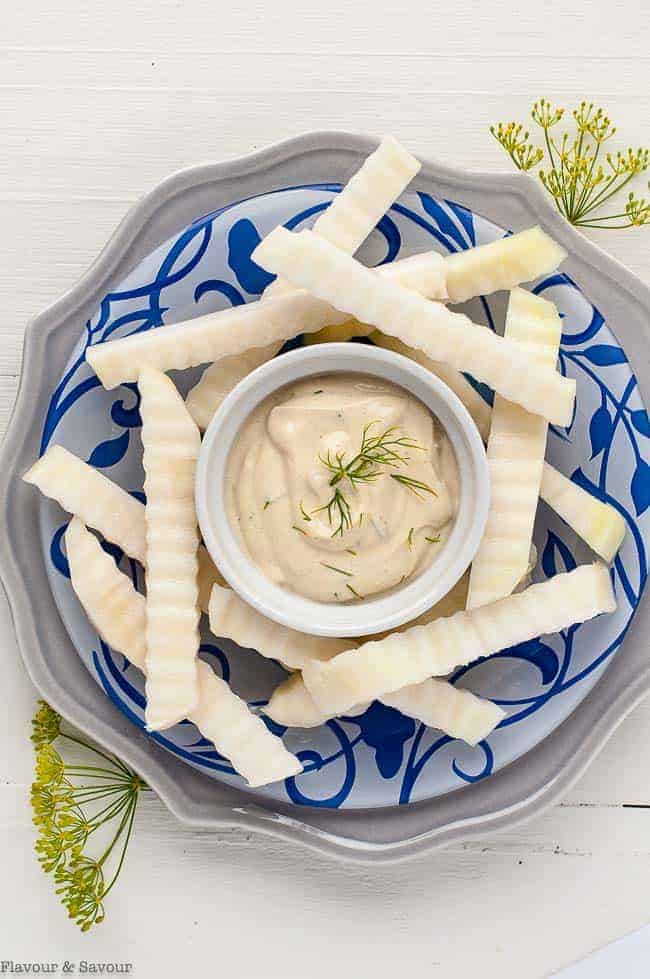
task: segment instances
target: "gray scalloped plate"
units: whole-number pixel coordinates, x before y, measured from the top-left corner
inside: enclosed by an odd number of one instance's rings
[[[415,182],[414,204],[400,209],[383,242],[364,257],[374,263],[401,243],[417,248],[413,227],[435,229],[444,247],[445,236],[474,235],[484,241],[503,227],[515,230],[540,222],[571,255],[564,269],[570,278],[538,284],[567,305],[565,367],[587,378],[570,442],[556,432],[558,461],[571,465],[598,455],[602,489],[624,508],[637,546],[622,555],[616,571],[627,607],[612,633],[586,631],[561,661],[568,671],[585,658],[570,695],[548,697],[548,689],[529,697],[508,700],[512,720],[525,722],[508,726],[483,748],[487,764],[474,775],[475,757],[423,772],[424,764],[413,764],[397,795],[377,757],[364,760],[364,778],[345,778],[348,794],[330,793],[325,771],[307,777],[307,792],[289,786],[262,793],[244,790],[237,778],[206,762],[205,749],[174,728],[167,752],[131,723],[139,719],[124,699],[124,689],[137,701],[138,691],[117,679],[107,698],[98,684],[102,667],[113,666],[110,651],[84,657],[84,633],[56,556],[57,512],[17,479],[39,452],[47,410],[56,386],[68,413],[55,438],[75,449],[74,411],[59,384],[63,369],[80,347],[80,324],[89,323],[86,342],[96,342],[108,321],[97,314],[102,298],[138,281],[185,229],[212,228],[216,210],[244,201],[230,210],[228,241],[235,223],[239,231],[276,222],[300,211],[301,221],[314,207],[313,194],[332,193],[376,143],[348,134],[326,133],[301,136],[240,160],[190,169],[168,179],[131,211],[93,267],[74,290],[30,324],[26,334],[23,374],[15,411],[2,452],[0,487],[4,528],[1,570],[24,660],[37,689],[65,717],[136,767],[178,817],[189,824],[210,828],[235,824],[297,839],[321,850],[360,860],[390,860],[518,822],[553,802],[578,776],[624,716],[650,688],[650,675],[640,639],[648,618],[647,602],[639,599],[645,579],[648,493],[647,426],[644,404],[649,388],[647,343],[650,292],[642,283],[590,244],[561,219],[532,180],[522,175],[465,174],[427,163]],[[113,475],[129,485],[128,428],[133,426],[133,409],[96,393],[75,410],[87,412],[89,441],[78,447],[108,466],[127,466]],[[237,286],[251,297],[258,289],[245,262],[232,284],[205,277],[206,270],[219,269],[219,252],[209,255],[196,282],[187,274],[174,278],[187,280],[173,302],[173,319],[182,315],[185,303],[224,290],[230,301]],[[560,661],[551,646],[531,657],[544,687]],[[551,528],[545,528],[549,569],[573,559]],[[510,667],[498,680],[516,690],[530,680]],[[102,435],[107,411],[118,424]],[[128,307],[113,310],[110,331],[125,312]],[[74,381],[86,396],[82,375]],[[406,767],[418,757],[412,748]],[[194,258],[183,269],[200,265]]]

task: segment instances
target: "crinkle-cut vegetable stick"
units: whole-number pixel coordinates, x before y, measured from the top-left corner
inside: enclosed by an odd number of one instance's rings
[[[164,371],[189,368],[239,354],[254,348],[269,346],[299,332],[315,331],[337,319],[337,314],[328,304],[316,301],[304,291],[294,291],[288,294],[226,309],[154,330],[102,343],[87,349],[86,358],[106,389],[124,382],[137,381],[141,369],[148,366]],[[346,318],[344,314],[338,314],[340,322]]]
[[[440,254],[436,260],[433,252],[426,252],[401,260],[393,266],[385,266],[386,269],[391,268],[399,269],[399,275],[394,278],[400,285],[424,296],[428,299],[447,302],[445,259]],[[361,323],[353,317],[343,322],[329,325],[314,334],[307,334],[306,343],[343,342],[357,336],[367,336],[376,332],[373,326]]]
[[[447,288],[450,303],[460,303],[477,296],[490,294],[500,290],[510,290],[522,284],[552,272],[567,258],[567,252],[539,227],[535,226],[526,230],[490,243],[452,254],[446,258]]]
[[[199,647],[198,558],[199,535],[194,500],[195,471],[200,448],[200,434],[173,382],[161,372],[148,368],[141,372],[139,382],[141,405],[146,529],[146,645],[146,722],[149,730],[160,730],[171,726],[189,715],[198,705],[199,694],[196,661]]]
[[[607,563],[611,563],[625,537],[625,521],[614,507],[599,500],[577,484],[545,462],[539,496]],[[430,360],[418,351],[375,330],[371,337],[374,342],[414,359],[448,384],[466,407],[486,442],[488,437],[492,410],[482,399],[462,373]]]
[[[305,664],[313,660],[327,660],[345,650],[357,646],[354,641],[313,636],[287,628],[267,618],[245,602],[230,589],[215,585],[212,590],[208,610],[211,631],[215,636],[232,640],[242,647],[253,649],[265,657],[278,660],[291,670],[302,669]]]
[[[66,547],[72,586],[93,625],[106,643],[144,673],[146,666],[146,607],[145,598],[136,591],[128,577],[118,569],[112,557],[104,552],[95,536],[88,531],[80,519],[74,517],[65,533]],[[206,663],[198,661],[199,704],[189,718],[251,785],[259,785],[297,775],[302,769],[300,762],[248,707]]]
[[[287,727],[313,728],[325,723],[331,717],[319,710],[305,685],[300,672],[296,672],[287,678],[275,688],[267,705],[262,708],[265,714],[275,722]]]
[[[403,288],[409,289],[424,296],[428,299],[446,302],[448,298],[446,288],[446,259],[439,254],[436,260],[434,251],[411,256],[396,263],[374,269],[378,271],[391,269],[390,277],[392,278],[392,268],[397,273],[394,278]],[[316,333],[306,335],[307,343],[343,342],[355,337],[374,334],[379,335],[373,326],[362,323],[352,317],[343,322],[329,325]],[[406,356],[415,354],[411,349],[402,344]],[[429,360],[417,351],[424,360]]]
[[[391,135],[385,135],[377,148],[369,155],[313,225],[312,231],[349,254],[354,254],[421,168],[421,163],[414,157]],[[266,289],[266,295],[273,295],[293,287],[285,280],[276,280]]]
[[[267,705],[262,708],[264,714],[281,725],[288,727],[313,728],[325,723],[334,715],[325,715],[319,710],[305,685],[300,672],[295,672],[275,688]],[[352,707],[346,711],[346,716],[356,716],[366,711],[370,704],[366,703]]]
[[[500,290],[510,290],[524,283],[555,271],[567,256],[567,252],[558,245],[540,227],[534,227],[492,243],[482,245],[446,256],[442,261],[441,271],[443,278],[439,294],[425,293],[417,284],[411,285],[404,278],[400,282],[403,286],[444,302],[458,303],[480,295],[488,295]],[[369,333],[370,327],[351,321],[351,325],[345,324],[325,328],[313,336],[312,342],[334,342]],[[417,274],[417,264],[413,272]],[[454,384],[449,384],[455,391]]]
[[[459,369],[467,370],[478,379],[489,384],[504,397],[560,425],[570,423],[575,399],[575,382],[548,368],[531,369],[528,352],[524,346],[499,336],[475,324],[464,315],[450,312],[443,304],[428,302],[422,297],[372,272],[327,242],[308,231],[293,233],[279,226],[255,248],[252,259],[267,269],[291,278],[295,284],[309,289],[318,299],[326,299],[361,321],[371,324],[436,358]]]
[[[484,441],[488,438],[490,427],[491,408],[461,372],[445,364],[433,360],[421,351],[408,346],[398,339],[378,331],[374,331],[371,335],[373,342],[377,345],[408,357],[427,369],[442,380],[456,394],[467,409],[474,421]]]
[[[130,556],[144,564],[146,551],[144,507],[142,503],[103,474],[60,445],[52,445],[23,477],[25,481],[38,487],[44,495],[58,502],[63,509],[81,518],[85,524],[94,528]]]
[[[525,574],[528,566],[546,447],[548,425],[544,419],[496,395],[492,412],[487,454],[490,477],[490,503],[485,531],[477,552],[472,562],[467,607],[471,608],[493,602],[511,593]],[[526,344],[530,352],[532,368],[536,363],[551,367],[556,365],[562,330],[560,317],[553,304],[522,289],[511,291],[506,319],[505,336]]]
[[[113,481],[60,445],[50,447],[23,477],[28,483],[36,485],[42,493],[60,504],[63,509],[82,519],[84,523],[98,531],[107,540],[117,545],[128,555],[144,565],[146,561],[145,507],[142,503]],[[224,581],[205,547],[201,545],[198,551],[198,563],[199,607],[206,612],[213,584],[223,585]]]
[[[612,562],[624,539],[626,528],[624,519],[614,507],[599,500],[566,476],[545,463],[543,469],[540,496],[607,564]]]
[[[74,515],[68,526],[64,536],[72,586],[91,622],[105,642],[113,649],[121,653],[141,671],[145,671],[146,647],[145,633],[146,623],[146,605],[144,596],[137,592],[130,578],[118,568],[113,557],[103,550],[98,539],[87,528],[82,519]]]
[[[470,744],[475,744],[487,737],[505,715],[504,711],[490,701],[480,698],[468,691],[457,688],[447,681],[438,679],[429,679],[383,696],[382,703],[395,708],[404,714],[442,731],[452,737],[461,739]],[[321,712],[308,691],[300,674],[295,674],[279,685],[274,691],[264,711],[272,720],[287,727],[313,728],[325,723],[332,717]],[[346,713],[354,715],[359,711],[355,709]]]
[[[270,732],[260,717],[252,713],[243,699],[233,693],[228,684],[216,675],[206,663],[198,661],[200,701],[198,706],[189,717],[196,725],[204,736],[214,743],[218,750],[230,760],[235,770],[246,778],[250,786],[254,787],[279,781],[298,775],[304,769],[299,759],[288,751],[280,738]]]
[[[186,400],[187,408],[200,430],[205,431],[220,404],[235,386],[256,368],[274,357],[279,351],[281,345],[273,344],[267,347],[255,348],[246,352],[226,357],[207,367],[200,379],[188,393]]]
[[[453,738],[461,739],[474,746],[488,736],[506,715],[505,711],[489,700],[481,698],[467,690],[459,688],[444,680],[432,678],[420,683],[408,686],[383,696],[382,702],[422,722],[428,726],[442,731]]]
[[[197,578],[198,592],[198,605],[201,610],[207,614],[209,604],[210,596],[213,586],[217,585],[221,587],[225,587],[226,583],[204,545],[200,545],[197,553],[198,559],[198,574]]]
[[[403,632],[417,625],[425,625],[439,618],[446,618],[466,608],[469,585],[470,573],[468,570],[444,597],[415,619],[387,632],[377,634],[367,637],[365,641],[375,641],[397,632]],[[517,584],[517,591],[525,589],[530,585],[532,572],[537,564],[537,551],[534,545],[531,545],[528,561],[523,577]]]
[[[391,206],[421,168],[420,162],[414,157],[391,135],[386,135],[381,141],[377,149],[367,157],[359,169],[349,180],[342,191],[319,217],[314,227],[319,236],[333,243],[347,253],[354,254]]]
[[[432,291],[426,292],[427,298],[453,303],[459,303],[480,295],[488,295],[500,290],[510,290],[524,283],[555,271],[567,256],[566,251],[558,245],[540,227],[533,227],[498,241],[458,252],[442,258],[440,291],[436,296]],[[313,337],[312,342],[332,342],[368,334],[372,328],[352,320],[349,326],[345,324],[325,328]],[[436,366],[429,369],[443,378],[454,391],[459,381],[451,381],[447,375],[458,372],[434,361],[428,361]],[[412,286],[404,277],[399,282],[403,286],[425,294],[417,284],[417,265],[413,269],[416,281]],[[476,393],[469,383],[463,378],[470,392]],[[420,255],[411,257],[415,262]]]
[[[389,636],[397,632],[404,632],[416,626],[426,624],[440,617],[448,617],[457,612],[465,609],[469,584],[469,569],[452,588],[452,589],[435,604],[412,620],[390,630],[362,637],[357,642],[357,646],[361,643],[375,641]]]
[[[311,662],[303,670],[304,682],[323,714],[338,715],[345,713],[352,704],[371,700],[434,676],[445,676],[457,667],[521,642],[527,641],[614,610],[616,606],[609,571],[604,564],[597,563],[564,573],[486,606],[459,612],[448,618],[442,618],[345,652],[326,663]]]
[[[87,349],[85,357],[106,388],[112,388],[123,382],[136,381],[142,367],[149,366],[163,371],[194,367],[292,338],[300,333],[316,332],[329,324],[343,323],[350,317],[299,289],[283,295],[222,310],[183,322],[95,345]],[[410,258],[381,266],[373,272],[382,279],[399,279],[404,273],[409,283],[419,277],[422,295],[438,291],[441,278],[441,258],[436,252],[428,252],[418,258],[417,264]]]
[[[325,343],[342,342],[346,342],[355,337],[369,336],[375,332],[373,327],[360,323],[352,317],[343,323],[332,326],[327,326],[316,333],[306,334],[304,340],[306,345],[313,345]]]
[[[358,170],[315,222],[313,231],[344,250],[354,254],[420,168],[420,163],[412,156],[391,136],[385,136],[375,152],[369,155]],[[187,400],[188,408],[199,426],[204,430],[223,399],[251,370],[277,355],[286,337],[264,349],[257,349],[245,356],[234,355],[221,361],[218,367],[208,367],[197,384],[189,393]],[[263,300],[292,292],[293,286],[279,277],[266,288]],[[416,272],[411,266],[411,275]]]

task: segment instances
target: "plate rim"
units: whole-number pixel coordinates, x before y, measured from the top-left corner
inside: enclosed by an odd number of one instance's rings
[[[343,181],[379,141],[375,138],[346,132],[326,131],[303,134],[229,161],[197,165],[171,174],[129,210],[94,263],[71,290],[28,323],[23,348],[23,363],[17,396],[0,454],[0,573],[24,664],[39,693],[72,724],[130,763],[147,781],[174,815],[187,825],[215,830],[234,825],[297,841],[319,851],[350,860],[387,863],[523,822],[551,806],[580,776],[624,718],[650,690],[650,667],[643,649],[643,631],[650,626],[650,604],[643,596],[628,635],[612,665],[571,715],[534,749],[486,780],[430,800],[377,810],[325,810],[261,800],[242,789],[209,780],[174,758],[130,724],[104,694],[80,661],[53,603],[38,542],[37,497],[19,478],[37,456],[43,410],[59,372],[78,336],[79,320],[88,318],[99,299],[151,250],[203,213],[227,203],[292,184],[330,180]],[[650,288],[564,220],[532,177],[524,173],[465,171],[421,158],[423,165],[411,188],[454,200],[515,231],[537,222],[568,250],[566,269],[600,310],[627,354],[644,402],[650,401]],[[65,684],[57,677],[56,659],[67,667]],[[615,327],[606,312],[616,307]],[[47,622],[47,642],[38,630]]]

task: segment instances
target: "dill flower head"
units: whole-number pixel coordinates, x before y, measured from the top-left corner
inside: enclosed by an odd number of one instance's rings
[[[84,932],[104,920],[104,899],[115,883],[122,868],[133,825],[139,794],[148,788],[137,774],[122,762],[71,732],[61,732],[59,715],[41,701],[32,723],[32,740],[36,747],[35,776],[30,795],[34,823],[38,830],[35,848],[38,860],[45,872],[54,874],[56,890],[69,915]],[[90,756],[87,763],[67,763],[52,742],[59,738],[82,748]],[[92,857],[84,851],[96,830],[111,826],[112,836],[98,858]],[[107,885],[105,879],[105,868],[113,864],[113,876]]]
[[[36,784],[46,787],[55,788],[63,782],[65,765],[62,758],[59,753],[51,744],[47,743],[38,751],[36,761]]]
[[[106,891],[103,871],[101,862],[84,856],[81,852],[75,851],[69,862],[58,866],[55,872],[56,891],[67,910],[69,917],[75,921],[82,931],[88,931],[92,925],[101,923],[105,917],[103,898]]]
[[[31,739],[37,750],[48,744],[52,743],[60,734],[61,717],[45,702],[41,700],[36,714],[32,720],[32,732]]]
[[[559,211],[575,226],[597,228],[615,228],[637,227],[650,222],[647,201],[630,193],[625,204],[611,210],[603,209],[632,179],[650,167],[650,151],[642,147],[600,155],[603,144],[616,134],[616,128],[603,108],[584,100],[571,113],[576,129],[556,135],[554,129],[564,117],[564,110],[543,98],[535,102],[531,110],[531,119],[542,131],[544,150],[534,146],[524,125],[514,122],[492,124],[490,131],[520,171],[531,171],[544,161],[538,175],[544,187],[552,197]]]

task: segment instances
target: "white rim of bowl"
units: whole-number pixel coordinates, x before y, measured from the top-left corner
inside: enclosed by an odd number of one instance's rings
[[[357,637],[391,630],[418,617],[448,593],[468,568],[483,536],[489,507],[489,473],[485,449],[475,423],[458,397],[437,377],[407,357],[379,347],[357,343],[329,343],[303,347],[281,355],[254,370],[229,393],[212,418],[203,439],[196,475],[196,507],[202,536],[209,553],[230,586],[251,606],[268,618],[297,631],[331,637]],[[415,396],[437,417],[452,443],[459,471],[459,503],[454,525],[447,541],[431,565],[403,586],[359,602],[342,604],[322,603],[294,593],[269,580],[240,544],[227,518],[224,497],[227,466],[232,444],[249,414],[269,395],[301,379],[331,373],[366,374],[392,382]]]

